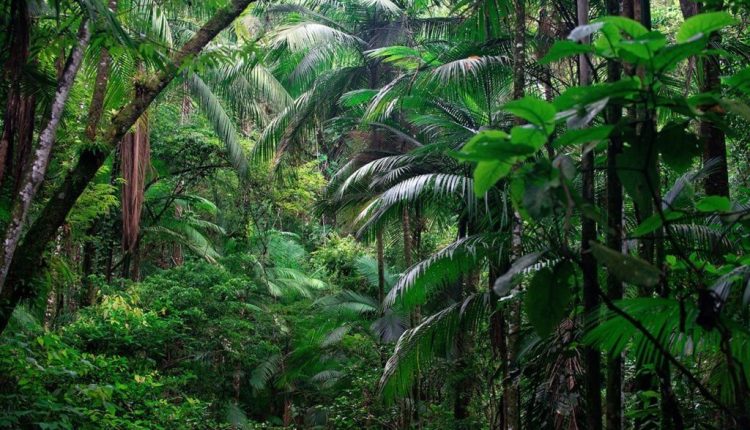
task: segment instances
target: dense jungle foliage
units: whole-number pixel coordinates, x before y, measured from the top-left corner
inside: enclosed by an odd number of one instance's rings
[[[587,429],[750,429],[750,5],[743,0],[444,0],[0,0],[0,128],[0,429]]]

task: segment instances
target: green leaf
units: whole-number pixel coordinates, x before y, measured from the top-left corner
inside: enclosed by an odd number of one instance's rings
[[[721,196],[707,196],[699,201],[696,205],[696,210],[703,212],[726,212],[731,210],[731,203],[729,199],[725,197]]]
[[[480,197],[484,195],[490,189],[501,179],[509,174],[512,166],[510,163],[499,161],[480,161],[474,171],[474,190],[476,195]]]
[[[569,57],[581,54],[590,53],[594,51],[594,49],[591,45],[578,43],[570,40],[561,40],[554,43],[547,53],[538,63],[543,65],[551,63],[559,60],[563,58]]]
[[[734,114],[742,118],[746,121],[750,121],[750,106],[744,102],[738,99],[721,99],[720,104],[725,110]]]
[[[510,163],[514,162],[517,157],[523,157],[533,154],[545,140],[543,135],[537,130],[533,130],[542,137],[542,143],[537,146],[539,139],[532,139],[530,135],[525,139],[516,138],[514,141],[507,133],[497,130],[483,130],[478,133],[469,140],[464,146],[461,151],[453,154],[456,158],[467,161],[504,161]]]
[[[595,242],[591,240],[590,244],[593,254],[598,261],[606,266],[610,272],[622,281],[637,285],[649,287],[656,285],[659,281],[660,273],[659,269],[647,262],[637,257],[622,253]]]
[[[734,89],[737,89],[746,93],[746,94],[750,94],[750,66],[735,73],[731,76],[724,79],[725,84]]]
[[[640,237],[644,235],[648,234],[660,228],[663,224],[662,217],[657,213],[644,220],[633,232],[632,235],[635,237]],[[668,221],[673,221],[678,219],[682,217],[684,213],[677,211],[674,212],[668,211],[664,213],[664,218]]]
[[[632,37],[639,37],[648,33],[647,28],[640,23],[632,19],[618,16],[606,16],[593,21],[596,22],[601,22],[611,24]]]
[[[688,122],[681,123],[671,123],[667,125],[658,133],[656,143],[657,149],[662,155],[663,161],[669,166],[679,172],[684,172],[692,167],[694,158],[701,154],[701,145],[697,136],[686,129]]]
[[[713,32],[734,24],[737,22],[728,12],[715,12],[699,14],[689,18],[680,26],[676,36],[677,43],[686,43],[708,35]]]
[[[500,130],[482,130],[470,138],[464,145],[461,150],[462,155],[481,157],[475,161],[499,158],[505,154],[504,148],[508,145],[510,138],[508,134]]]
[[[573,273],[573,268],[569,262],[564,262],[557,265],[554,269],[545,268],[536,273],[529,286],[524,298],[524,305],[530,322],[540,337],[545,338],[551,333],[568,314],[571,295],[569,280]]]
[[[619,45],[620,49],[626,51],[643,60],[648,60],[655,57],[655,54],[667,44],[666,39],[664,35],[656,31],[652,31],[636,38],[622,41]]]
[[[656,154],[653,153],[655,148],[642,148],[638,141],[633,145],[626,146],[623,151],[616,159],[618,175],[626,191],[640,208],[651,208],[652,199],[651,186],[658,186],[655,160]]]
[[[554,147],[561,147],[581,144],[601,141],[607,139],[614,128],[614,126],[609,125],[586,128],[569,130],[556,139],[554,143]]]
[[[521,126],[516,126],[511,129],[511,146],[516,146],[522,149],[513,150],[519,155],[530,155],[542,147],[547,140],[545,134],[535,127]],[[528,151],[529,147],[532,151]],[[527,151],[529,152],[521,152],[523,151]]]
[[[509,270],[494,281],[493,290],[498,296],[502,297],[506,296],[517,283],[521,274],[527,269],[537,263],[544,254],[544,252],[535,252],[521,257],[514,261]]]
[[[698,40],[692,42],[667,46],[660,50],[658,54],[653,61],[653,70],[663,72],[671,70],[681,62],[702,52],[705,46],[705,40]]]
[[[590,24],[580,25],[574,28],[569,35],[568,39],[572,41],[579,41],[584,39],[599,31],[603,27],[603,23],[595,22]]]
[[[378,94],[378,90],[368,89],[360,89],[352,91],[343,94],[339,100],[339,104],[343,107],[353,107],[371,102],[374,97]]]
[[[554,131],[554,122],[557,111],[553,105],[545,101],[538,98],[527,96],[522,99],[511,101],[502,108],[506,111],[531,123],[540,127],[548,135]]]

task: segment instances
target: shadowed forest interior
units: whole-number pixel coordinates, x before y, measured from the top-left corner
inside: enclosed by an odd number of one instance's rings
[[[474,429],[507,430],[750,429],[750,2],[743,0],[0,0],[0,429]]]

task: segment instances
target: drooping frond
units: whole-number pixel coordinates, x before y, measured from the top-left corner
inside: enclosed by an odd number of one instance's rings
[[[356,259],[354,263],[355,269],[358,274],[366,279],[370,286],[374,287],[378,287],[379,280],[378,271],[378,264],[376,259],[369,255],[365,255]],[[388,291],[395,283],[397,276],[391,273],[386,266],[384,272],[385,290]]]
[[[258,365],[252,372],[249,382],[252,387],[257,390],[261,390],[265,388],[273,377],[276,374],[280,371],[283,361],[283,357],[279,354],[274,354]]]
[[[406,271],[387,295],[384,302],[386,306],[392,306],[397,303],[402,303],[407,307],[425,303],[431,292],[437,287],[458,282],[461,278],[462,274],[476,268],[485,257],[492,253],[500,253],[503,246],[503,239],[498,235],[483,234],[462,238],[445,247],[428,258],[415,264]]]
[[[366,43],[359,38],[345,32],[320,23],[312,22],[305,22],[281,28],[275,35],[272,41],[272,45],[279,49],[287,48],[293,51],[297,51],[313,47],[319,45],[334,43],[353,46],[362,45]]]
[[[343,312],[352,312],[358,314],[373,314],[377,312],[380,307],[376,300],[368,296],[354,292],[355,291],[344,290],[337,294],[324,297],[315,302],[317,304],[327,310],[338,313]]]
[[[283,154],[294,149],[296,145],[304,142],[306,135],[314,129],[314,118],[324,116],[328,110],[335,107],[340,96],[349,90],[349,86],[353,80],[358,79],[362,67],[345,67],[332,70],[317,78],[312,88],[308,90],[297,98],[292,105],[286,108],[274,118],[264,130],[259,140],[253,149],[253,159],[257,162],[278,161]]]
[[[240,142],[238,134],[234,123],[225,110],[218,98],[198,75],[193,73],[189,73],[187,79],[192,94],[196,98],[201,109],[226,147],[229,159],[233,166],[242,174],[246,171],[247,165],[247,158]]]
[[[427,367],[440,357],[444,357],[453,350],[455,341],[459,335],[468,336],[480,321],[486,318],[490,311],[489,293],[473,294],[461,302],[456,303],[428,317],[417,326],[408,330],[401,336],[396,345],[393,353],[386,364],[379,385],[380,392],[386,401],[392,401],[396,398],[407,395],[411,389],[417,369]]]
[[[163,221],[161,225],[147,227],[143,229],[145,234],[152,234],[159,235],[168,241],[176,242],[187,247],[198,255],[204,258],[211,263],[215,263],[220,256],[209,240],[199,231],[186,223]]]
[[[676,300],[655,298],[636,298],[616,301],[614,305],[636,320],[672,355],[686,364],[699,360],[704,361],[711,355],[718,358],[721,354],[721,336],[718,330],[707,331],[697,323],[700,310],[691,302],[680,302]],[[664,362],[665,358],[652,341],[637,327],[618,313],[612,310],[605,309],[598,317],[591,320],[590,329],[584,337],[585,342],[592,344],[614,356],[621,354],[626,348],[631,349],[639,362],[656,364]],[[734,334],[729,342],[733,356],[741,366],[744,375],[750,375],[750,334],[729,320],[723,323],[730,325]],[[722,397],[728,399],[732,397],[734,377],[730,376],[723,359],[717,359],[718,366],[714,371],[714,383],[720,386]]]
[[[372,161],[359,168],[349,175],[339,188],[337,193],[339,197],[343,196],[351,186],[365,179],[382,173],[391,171],[395,168],[398,168],[411,163],[415,161],[413,155],[405,154],[398,154],[400,155],[385,156]]]
[[[362,235],[376,225],[394,209],[430,196],[430,200],[425,202],[432,205],[438,205],[445,202],[458,203],[472,213],[476,211],[477,205],[476,197],[473,192],[473,179],[460,175],[436,173],[420,175],[406,179],[390,187],[360,212],[355,221],[364,222],[358,231],[358,235]]]

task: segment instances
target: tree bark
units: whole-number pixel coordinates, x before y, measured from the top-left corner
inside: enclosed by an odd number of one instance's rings
[[[24,0],[14,0],[10,1],[9,26],[7,30],[9,32],[8,45],[10,53],[4,67],[9,82],[5,115],[3,119],[3,130],[0,139],[0,185],[9,169],[14,178],[21,177],[17,173],[23,169],[24,156],[31,148],[34,124],[35,99],[33,95],[24,94],[22,87],[24,68],[28,63],[29,51],[31,20],[29,15],[28,6]],[[12,186],[13,192],[17,191],[17,183]]]
[[[51,109],[50,119],[40,134],[38,147],[36,149],[32,163],[25,172],[19,186],[20,190],[13,203],[11,211],[11,219],[5,231],[0,252],[0,294],[6,289],[5,282],[7,278],[13,257],[19,242],[31,204],[44,178],[56,136],[56,132],[62,116],[65,105],[81,64],[85,48],[88,44],[90,37],[89,23],[85,18],[81,23],[78,33],[76,45],[71,52],[67,60],[62,74],[58,82]]]
[[[505,377],[503,386],[505,405],[505,412],[504,416],[505,428],[509,430],[521,430],[521,398],[519,384],[520,371],[518,362],[519,344],[519,335],[521,324],[521,309],[519,301],[515,300],[508,305],[507,321],[507,350],[507,373]],[[514,0],[513,37],[513,80],[512,99],[517,100],[523,98],[525,94],[525,53],[526,9],[525,0]],[[511,220],[511,258],[515,259],[522,257],[522,221],[519,214],[514,211]],[[516,118],[516,124],[521,124],[520,119]]]
[[[87,123],[84,134],[88,140],[92,143],[96,142],[98,128],[104,109],[104,104],[108,81],[111,61],[110,54],[106,48],[102,48],[97,68],[91,102],[89,103]],[[97,292],[96,287],[88,278],[93,272],[97,252],[97,248],[94,243],[94,238],[98,233],[104,217],[99,217],[91,227],[87,235],[89,237],[85,242],[83,248],[83,263],[82,265],[83,277],[82,283],[86,290],[86,296],[85,305],[93,305],[96,301]],[[108,5],[109,9],[116,12],[117,6],[117,0],[110,0]]]
[[[4,330],[15,306],[23,296],[34,296],[29,287],[29,281],[37,270],[46,247],[83,191],[114,148],[141,115],[174,78],[178,72],[218,34],[246,9],[254,0],[233,0],[230,5],[221,10],[205,23],[181,49],[172,56],[171,63],[152,81],[144,93],[127,105],[116,115],[112,118],[111,125],[103,135],[103,145],[87,149],[82,152],[76,165],[55,190],[26,235],[34,240],[25,240],[14,255],[6,281],[0,284],[0,333]]]
[[[589,318],[598,305],[598,276],[597,265],[591,250],[590,243],[596,240],[596,222],[592,219],[583,215],[581,222],[582,226],[581,235],[581,266],[583,277],[583,302],[584,318]],[[583,352],[585,371],[585,397],[587,429],[598,430],[602,429],[601,372],[601,356],[597,349],[586,345]],[[581,164],[583,184],[582,189],[582,198],[589,204],[595,205],[595,189],[594,150],[584,151]],[[579,57],[579,85],[584,86],[590,85],[592,80],[592,72],[588,57],[582,53]],[[589,4],[588,0],[577,0],[577,11],[578,25],[588,25]],[[581,43],[589,43],[588,37]]]
[[[382,305],[385,295],[385,272],[384,253],[383,234],[382,229],[378,229],[376,233],[376,246],[377,260],[378,282],[378,302]]]
[[[623,214],[623,190],[617,171],[617,157],[622,151],[622,140],[617,131],[610,139],[607,150],[607,219],[608,223],[607,238],[607,246],[612,249],[621,251],[623,244]],[[607,430],[621,430],[623,426],[623,360],[621,356],[608,358],[606,372],[606,394],[605,421]],[[618,300],[623,297],[623,284],[614,274],[607,272],[607,292],[609,299]],[[622,117],[622,107],[615,105],[609,105],[605,114],[607,124],[616,125]],[[607,81],[611,83],[619,80],[621,75],[620,63],[614,61],[607,61]],[[607,14],[615,16],[620,14],[619,2],[615,0],[607,0]]]
[[[703,145],[703,163],[713,159],[718,159],[721,165],[707,176],[704,183],[704,190],[707,195],[717,195],[729,197],[729,188],[728,171],[725,136],[724,131],[709,120],[703,119],[699,121],[699,132]],[[710,92],[721,93],[721,67],[718,55],[708,55],[700,60],[703,72],[699,82],[701,92]],[[680,0],[680,5],[684,20],[700,13],[700,4],[689,0]],[[721,45],[721,36],[715,32],[710,38],[710,43],[715,50]],[[720,5],[714,9],[721,9]]]

